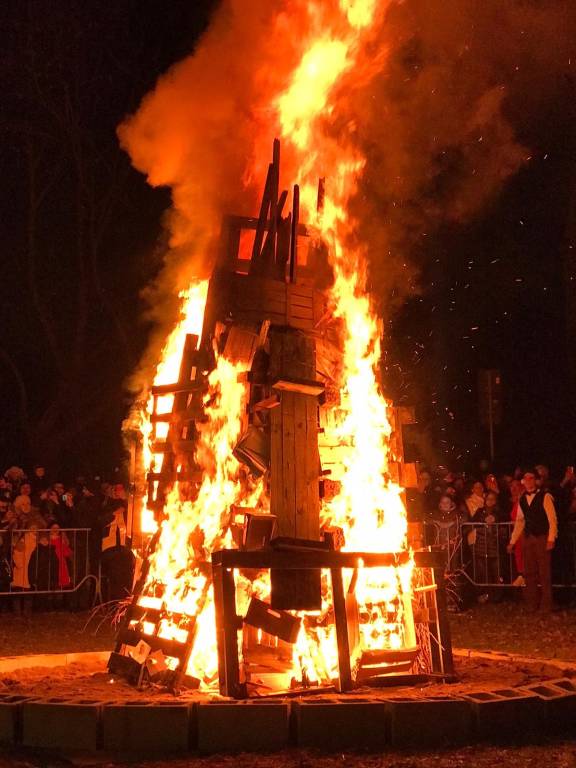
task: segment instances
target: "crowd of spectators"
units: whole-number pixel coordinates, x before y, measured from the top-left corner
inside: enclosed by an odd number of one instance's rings
[[[472,582],[481,585],[504,583],[527,587],[526,595],[531,607],[547,612],[552,608],[552,582],[564,586],[576,587],[576,475],[573,467],[567,467],[560,478],[554,479],[546,465],[540,464],[533,468],[516,468],[513,472],[496,475],[487,471],[472,478],[440,466],[434,473],[424,469],[419,473],[419,485],[411,500],[410,511],[412,520],[423,523],[426,544],[434,545],[443,544],[457,553],[457,566],[465,569]],[[485,600],[491,596],[486,590],[478,590],[479,599]]]
[[[37,608],[43,610],[52,606],[59,607],[64,603],[70,608],[85,609],[94,602],[95,590],[100,590],[103,600],[123,599],[130,592],[134,563],[127,531],[127,499],[125,485],[120,482],[109,483],[98,478],[77,477],[72,484],[50,479],[43,466],[37,464],[29,474],[19,467],[9,467],[0,478],[0,610],[26,614]]]

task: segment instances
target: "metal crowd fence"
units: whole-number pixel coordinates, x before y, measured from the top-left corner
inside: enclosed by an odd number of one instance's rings
[[[429,521],[425,523],[425,538],[426,544],[445,553],[446,572],[463,576],[472,586],[489,588],[523,586],[521,544],[516,546],[512,553],[507,552],[514,524],[513,522],[486,523],[452,521],[448,522]],[[571,522],[560,526],[558,538],[552,554],[552,571],[554,586],[576,588],[576,522]]]
[[[100,595],[99,577],[90,572],[90,540],[91,528],[69,528],[35,529],[0,529],[0,596],[19,595],[49,595],[76,592],[86,584],[93,583],[95,595]]]

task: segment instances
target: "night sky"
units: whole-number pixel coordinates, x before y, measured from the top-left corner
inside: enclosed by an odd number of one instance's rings
[[[121,424],[131,400],[123,385],[144,350],[149,330],[140,293],[161,267],[164,232],[161,219],[170,202],[168,190],[152,190],[119,147],[115,130],[170,65],[192,51],[214,4],[205,0],[93,0],[66,2],[55,0],[5,0],[0,5],[2,45],[1,177],[2,279],[0,361],[0,468],[41,460],[60,473],[95,471],[107,473],[122,462]],[[416,405],[420,424],[419,452],[426,461],[473,467],[487,452],[486,431],[478,425],[477,369],[496,368],[502,372],[504,400],[503,421],[496,434],[497,459],[502,467],[528,461],[574,462],[574,388],[570,382],[574,341],[567,319],[576,300],[576,284],[571,280],[570,213],[576,217],[574,107],[576,86],[569,76],[553,87],[539,114],[527,113],[520,97],[508,104],[509,118],[531,158],[487,209],[467,225],[446,225],[421,244],[414,258],[420,271],[420,294],[409,300],[391,321],[387,338],[386,387],[398,402]]]

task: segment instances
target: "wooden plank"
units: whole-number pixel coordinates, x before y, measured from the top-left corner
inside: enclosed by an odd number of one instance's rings
[[[288,391],[282,394],[280,411],[282,420],[283,485],[282,490],[283,508],[282,513],[278,518],[278,535],[294,535],[296,528],[296,465],[295,442],[295,393]]]
[[[295,643],[301,626],[301,619],[283,610],[273,608],[270,604],[253,597],[251,600],[248,610],[244,619],[244,623],[254,627],[262,629],[269,634],[278,637],[288,643]]]
[[[278,394],[272,394],[272,395],[257,402],[251,406],[251,410],[254,412],[271,409],[280,406],[280,400]]]
[[[304,319],[313,320],[313,313],[311,308],[304,307],[291,305],[289,312],[289,321],[293,318],[300,319]]]
[[[181,423],[200,420],[205,416],[204,410],[201,402],[197,402],[192,407],[188,406],[185,410],[163,414],[152,414],[150,419],[152,423]]]
[[[304,538],[319,538],[319,524],[317,531],[314,519],[310,520],[310,513],[314,514],[314,510],[308,510],[307,481],[308,468],[306,463],[307,447],[306,396],[296,394],[294,400],[295,455],[301,462],[295,474],[295,521],[294,536]]]
[[[300,569],[310,568],[315,569],[349,568],[356,569],[362,561],[363,567],[398,567],[407,563],[411,554],[405,551],[397,553],[348,552],[310,549],[297,552],[293,550],[285,551],[276,551],[271,549],[257,551],[223,550],[212,553],[212,563],[228,568],[249,568],[262,569],[277,568]],[[415,552],[414,556],[417,564],[419,559],[438,561],[437,553],[425,552]]]
[[[235,589],[234,572],[213,562],[212,566],[215,610],[216,635],[218,655],[218,665],[220,692],[223,696],[239,697],[242,693],[240,683],[240,674],[238,654],[238,618],[236,614]]]
[[[294,185],[293,191],[292,214],[290,248],[289,261],[289,277],[290,283],[294,283],[297,260],[298,236],[298,229],[300,213],[300,190],[298,185]]]
[[[316,397],[305,397],[305,411],[307,438],[306,440],[305,459],[306,503],[309,520],[308,530],[310,538],[320,537],[320,513],[319,478],[320,462],[317,441],[317,432],[318,428],[317,415],[318,410]]]
[[[153,651],[157,650],[161,650],[164,655],[179,659],[186,653],[186,644],[178,641],[162,638],[156,635],[150,635],[131,629],[126,629],[117,636],[120,643],[132,646],[136,645],[142,640],[149,644]]]
[[[316,397],[324,392],[324,387],[322,383],[317,381],[283,377],[274,381],[271,385],[273,389],[286,393],[296,393],[302,395],[311,395]]]
[[[337,640],[338,652],[339,680],[339,687],[340,691],[350,691],[353,687],[350,658],[350,649],[348,635],[348,625],[346,611],[345,598],[343,585],[342,572],[340,568],[333,568],[331,572],[332,591],[333,595],[334,619]]]
[[[205,381],[192,381],[194,382],[168,384],[162,385],[154,385],[151,389],[151,393],[154,395],[173,394],[182,393],[192,393],[200,391],[205,388]]]
[[[235,363],[242,362],[250,369],[258,343],[258,334],[252,328],[245,328],[234,324],[229,330],[223,354],[226,358]]]
[[[273,184],[274,170],[272,162],[269,166],[262,197],[256,230],[256,235],[254,241],[250,266],[250,273],[253,274],[261,267],[260,258],[265,231],[267,227],[267,221],[271,198]]]

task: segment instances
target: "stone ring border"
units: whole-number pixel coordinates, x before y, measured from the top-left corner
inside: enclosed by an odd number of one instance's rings
[[[363,698],[360,694],[335,695],[328,699],[254,699],[246,701],[219,700],[202,702],[120,700],[105,702],[79,697],[46,698],[26,695],[0,695],[0,743],[6,746],[54,750],[66,753],[108,753],[133,755],[238,752],[275,752],[290,748],[315,749],[323,751],[385,751],[389,749],[423,749],[457,747],[486,743],[533,743],[564,738],[572,733],[576,715],[576,681],[567,676],[515,688],[486,689],[469,694],[445,695],[423,694],[419,699],[399,696]],[[106,661],[109,651],[101,653],[68,654],[0,659],[0,673],[31,666],[58,666],[76,661]],[[559,674],[576,674],[576,665],[564,662],[458,649],[455,655],[462,656],[540,663],[558,668]]]

